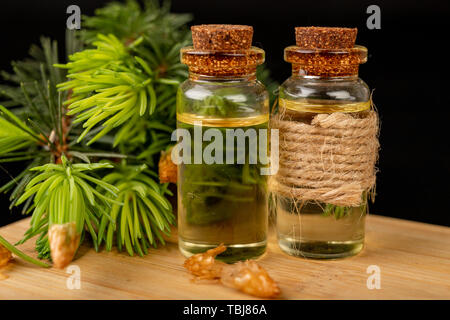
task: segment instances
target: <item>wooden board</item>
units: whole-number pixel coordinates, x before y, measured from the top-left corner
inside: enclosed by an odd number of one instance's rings
[[[267,254],[260,259],[260,264],[267,269],[280,286],[283,299],[450,299],[450,228],[370,215],[368,218],[366,247],[363,252],[354,257],[333,261],[316,261],[297,258],[286,255],[277,246],[275,236],[271,235]],[[251,297],[216,284],[193,284],[190,277],[182,266],[184,259],[178,251],[175,234],[166,247],[155,250],[145,257],[129,257],[126,253],[106,252],[96,253],[92,248],[82,247],[73,265],[80,267],[81,289],[67,289],[67,280],[71,275],[62,270],[39,268],[17,259],[1,272],[9,278],[0,281],[0,299],[247,299]],[[0,229],[0,234],[12,242],[19,240],[30,222],[26,219]],[[366,269],[373,264],[380,268],[381,288],[369,290],[366,283],[369,276]],[[26,253],[33,254],[33,242],[31,241],[21,247]]]

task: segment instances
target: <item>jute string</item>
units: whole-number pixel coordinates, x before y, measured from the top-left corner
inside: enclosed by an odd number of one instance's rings
[[[356,116],[346,113],[317,114],[309,124],[290,119],[282,114],[275,115],[271,121],[271,128],[279,128],[280,140],[279,146],[280,168],[278,173],[270,178],[269,183],[272,192],[298,200],[312,200],[342,206],[359,206],[362,201],[362,193],[374,189],[376,170],[375,166],[378,156],[379,143],[378,139],[379,123],[376,111],[370,110]]]

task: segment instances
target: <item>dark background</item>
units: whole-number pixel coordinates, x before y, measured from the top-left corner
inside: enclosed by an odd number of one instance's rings
[[[445,98],[449,85],[448,76],[444,69],[448,62],[449,51],[444,45],[448,42],[448,27],[450,15],[450,1],[329,1],[293,1],[281,0],[269,1],[229,0],[225,1],[203,0],[172,0],[173,12],[190,12],[194,14],[193,24],[214,23],[246,24],[254,26],[254,44],[266,50],[266,64],[271,69],[273,77],[281,83],[290,75],[290,65],[283,61],[283,48],[294,43],[294,26],[335,26],[358,27],[357,43],[369,47],[369,61],[360,67],[360,76],[374,90],[374,100],[381,116],[381,144],[376,203],[371,206],[371,213],[450,226],[450,205],[446,201],[450,196],[450,153],[449,132],[450,106]],[[66,8],[73,3],[79,5],[83,14],[93,15],[94,10],[109,1],[91,0],[78,1],[74,0],[30,1],[2,1],[0,8],[0,35],[2,46],[0,52],[0,69],[10,70],[9,61],[25,58],[30,44],[38,42],[40,35],[46,35],[63,42],[67,17]],[[369,16],[366,12],[367,6],[377,4],[381,9],[381,30],[367,30],[366,21]],[[18,212],[9,213],[7,195],[0,195],[0,226],[20,218]],[[13,167],[4,167],[10,174],[0,168],[0,183],[7,181],[9,175],[18,171]]]

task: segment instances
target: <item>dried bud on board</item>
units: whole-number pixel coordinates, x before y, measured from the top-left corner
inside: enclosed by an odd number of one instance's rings
[[[232,265],[227,265],[222,272],[221,281],[224,285],[241,291],[247,294],[263,298],[274,298],[280,295],[281,291],[276,283],[269,275],[267,271],[263,268],[254,260],[247,260],[243,262],[238,262]]]
[[[53,224],[49,229],[48,234],[50,246],[52,260],[55,267],[61,269],[67,266],[71,262],[78,247],[79,246],[80,236],[77,232],[76,228],[76,224],[73,222],[63,224]]]
[[[276,298],[282,293],[275,281],[270,276],[267,271],[263,268],[254,260],[247,260],[243,262],[238,262],[233,264],[229,264],[216,260],[216,256],[226,251],[226,247],[222,244],[217,247],[209,250],[203,253],[196,254],[192,256],[185,261],[184,266],[189,272],[196,277],[193,279],[208,280],[218,280],[225,286],[236,289],[250,295],[263,298]]]
[[[5,248],[1,243],[0,246],[0,268],[6,266],[11,259],[12,261],[12,255],[10,251]]]
[[[196,254],[192,256],[186,260],[183,266],[190,272],[195,276],[200,279],[209,279],[211,280],[220,278],[222,270],[225,264],[222,262],[215,260],[215,257],[219,254],[223,253],[227,248],[222,244],[217,247],[209,250],[204,253]]]

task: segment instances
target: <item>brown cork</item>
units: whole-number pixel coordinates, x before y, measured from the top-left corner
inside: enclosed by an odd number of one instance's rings
[[[367,48],[360,46],[355,46],[357,32],[357,28],[317,27],[295,27],[296,42],[296,46],[291,46],[286,48],[284,54],[285,61],[291,63],[293,74],[308,76],[329,77],[343,77],[358,75],[359,64],[365,63],[367,59]]]
[[[308,49],[339,49],[352,48],[355,44],[357,33],[357,28],[321,27],[295,27],[296,45],[301,48]]]
[[[256,67],[264,62],[265,55],[264,50],[251,46],[253,31],[252,26],[238,25],[200,25],[191,27],[192,33],[193,47],[188,47],[181,49],[181,62],[188,65],[191,79],[201,75],[223,77],[235,77],[248,75],[253,76],[256,71]]]
[[[261,49],[254,47],[247,50],[222,52],[218,51],[201,51],[197,50],[192,47],[187,47],[182,49],[181,50],[181,62],[189,66],[189,71],[194,74],[212,76],[223,76],[227,77],[231,76],[242,76],[256,73],[256,67],[264,62],[265,56],[265,52]]]
[[[194,49],[199,50],[248,50],[251,46],[253,33],[253,29],[251,26],[241,25],[213,24],[207,25],[199,25],[191,27],[193,43]]]
[[[359,64],[365,63],[367,59],[367,48],[360,46],[356,46],[352,48],[331,50],[325,49],[304,49],[297,46],[290,46],[285,49],[284,60],[292,64],[293,74],[324,77],[342,77],[356,75],[358,74]]]

